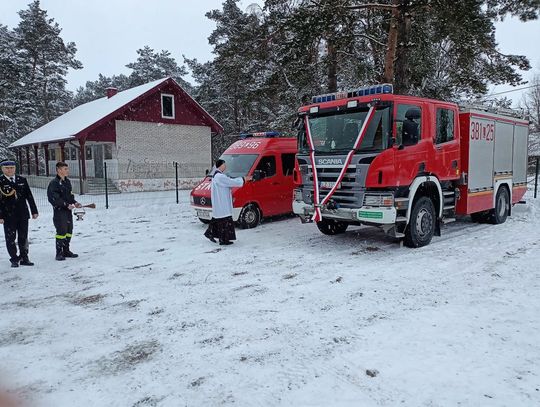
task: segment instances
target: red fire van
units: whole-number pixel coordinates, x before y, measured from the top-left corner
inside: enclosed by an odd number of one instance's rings
[[[229,177],[252,175],[256,172],[260,176],[259,180],[247,183],[242,187],[233,189],[233,220],[237,222],[244,228],[252,228],[257,226],[263,217],[292,213],[293,177],[297,147],[297,142],[295,138],[280,137],[278,132],[261,132],[241,135],[242,139],[234,143],[219,157],[227,162],[226,173]],[[190,202],[195,214],[203,223],[207,223],[212,217],[211,186],[212,176],[207,176],[191,191]]]

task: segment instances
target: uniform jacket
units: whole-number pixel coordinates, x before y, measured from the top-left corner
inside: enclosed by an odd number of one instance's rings
[[[59,176],[57,176],[50,181],[47,191],[48,200],[55,210],[59,210],[64,209],[68,210],[68,206],[77,202],[72,192],[72,188],[70,180],[66,177],[63,181]]]
[[[31,191],[26,179],[18,175],[15,175],[15,183],[11,182],[7,177],[2,174],[0,176],[0,219],[9,221],[11,219],[30,219],[30,214],[28,210],[28,205],[30,205],[30,210],[33,215],[38,213],[37,207]]]
[[[241,187],[244,185],[244,181],[242,177],[235,178],[231,178],[219,171],[216,171],[212,178],[211,189],[212,214],[214,218],[224,218],[232,215],[233,208],[231,188],[237,187]]]

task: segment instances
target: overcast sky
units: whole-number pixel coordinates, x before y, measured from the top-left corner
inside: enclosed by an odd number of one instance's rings
[[[49,16],[59,23],[64,41],[74,41],[78,47],[77,57],[83,64],[85,68],[68,73],[68,88],[72,90],[84,85],[86,81],[97,79],[99,73],[109,76],[115,74],[131,72],[124,65],[137,59],[136,50],[146,45],[156,50],[168,50],[180,65],[183,61],[182,54],[189,58],[196,58],[202,62],[212,59],[211,48],[206,40],[216,25],[205,17],[205,13],[213,9],[221,9],[222,0],[41,0],[41,8],[47,10]],[[540,74],[540,21],[522,23],[515,19],[507,19],[502,23],[497,24],[496,38],[500,45],[500,52],[526,55],[534,68],[523,76],[529,80],[535,72]],[[0,0],[0,23],[12,28],[19,23],[18,11],[27,7],[31,0]],[[239,4],[244,9],[254,3],[262,4],[264,0],[241,0]],[[515,92],[506,94],[516,102],[520,99],[522,92]],[[492,87],[492,92],[499,92],[513,89],[507,86]]]

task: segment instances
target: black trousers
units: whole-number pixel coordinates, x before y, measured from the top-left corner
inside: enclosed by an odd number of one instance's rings
[[[206,232],[209,235],[215,238],[217,237],[220,242],[227,242],[232,240],[236,240],[235,228],[232,216],[222,218],[212,218]]]
[[[27,218],[15,219],[4,219],[4,232],[7,250],[10,256],[10,260],[15,261],[17,260],[17,248],[16,239],[18,244],[20,257],[28,256],[28,226],[29,222]]]
[[[71,239],[73,231],[73,216],[71,210],[61,209],[55,209],[53,216],[53,222],[56,229],[56,240],[65,242],[69,243]]]

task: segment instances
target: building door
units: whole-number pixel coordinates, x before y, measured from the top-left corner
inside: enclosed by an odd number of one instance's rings
[[[94,153],[95,178],[104,178],[104,171],[103,166],[104,162],[103,157],[103,146],[101,145],[93,145]]]

